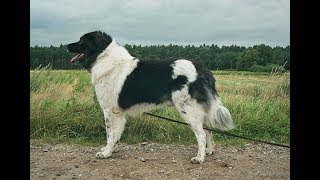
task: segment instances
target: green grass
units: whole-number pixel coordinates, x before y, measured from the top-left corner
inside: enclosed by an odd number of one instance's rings
[[[31,139],[35,139],[52,143],[63,142],[96,145],[105,144],[106,137],[103,114],[98,104],[95,99],[93,88],[91,84],[90,74],[86,71],[74,70],[67,71],[61,70],[36,70],[30,72],[30,84],[31,98],[30,115]],[[236,128],[229,132],[254,138],[281,143],[290,143],[290,104],[289,100],[290,94],[290,77],[289,73],[278,75],[272,75],[264,73],[236,72],[232,71],[228,72],[218,71],[214,71],[217,85],[217,89],[225,106],[229,109],[233,117]],[[149,141],[163,143],[178,143],[185,144],[196,143],[194,135],[188,126],[168,122],[142,114],[141,116],[129,117],[121,141],[127,143],[135,143],[145,141]],[[180,116],[174,108],[164,106],[151,112],[153,113],[183,121]],[[222,144],[230,145],[247,143],[247,141],[229,137],[224,135],[214,134],[214,140]]]

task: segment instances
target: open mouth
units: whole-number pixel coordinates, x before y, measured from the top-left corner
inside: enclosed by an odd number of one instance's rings
[[[71,63],[73,64],[77,62],[81,59],[83,58],[84,54],[82,53],[80,53],[78,54],[71,59],[70,62]]]

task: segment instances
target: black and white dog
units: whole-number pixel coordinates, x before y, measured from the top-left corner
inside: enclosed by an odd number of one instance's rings
[[[71,63],[79,62],[83,67],[89,70],[92,76],[92,82],[95,88],[97,98],[103,111],[106,126],[107,140],[107,145],[100,150],[96,155],[97,158],[107,158],[111,156],[115,145],[120,138],[126,122],[125,115],[137,112],[144,112],[150,110],[160,104],[165,103],[173,104],[184,119],[189,124],[195,135],[198,143],[198,149],[197,156],[192,158],[191,162],[196,163],[200,163],[204,162],[205,154],[212,154],[214,145],[211,132],[203,129],[203,124],[223,130],[228,130],[234,127],[229,110],[223,106],[217,94],[215,87],[215,80],[210,71],[206,69],[198,63],[183,59],[172,61],[143,61],[131,56],[125,48],[117,44],[110,36],[103,32],[99,31],[95,31],[83,35],[78,42],[73,43],[66,45],[67,51],[78,54],[71,59]]]

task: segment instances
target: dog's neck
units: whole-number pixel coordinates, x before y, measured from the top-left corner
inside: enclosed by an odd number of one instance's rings
[[[97,57],[97,59],[93,67],[97,64],[102,63],[104,63],[104,61],[122,61],[129,60],[133,59],[133,58],[125,48],[117,44],[115,40],[113,40],[104,51],[100,53]]]
[[[97,59],[91,69],[92,79],[92,83],[96,82],[99,78],[109,73],[116,67],[120,64],[123,63],[131,63],[134,58],[134,57],[130,55],[128,51],[123,47],[119,45],[113,40],[106,49],[97,56]]]
[[[114,49],[121,47],[115,42],[117,41],[113,40],[112,41],[103,52],[100,53],[97,57],[96,63],[98,63],[104,59],[105,59],[105,57],[112,55],[112,54],[114,51]]]

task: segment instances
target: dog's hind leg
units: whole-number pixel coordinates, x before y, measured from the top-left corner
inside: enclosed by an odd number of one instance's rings
[[[204,130],[206,134],[206,150],[205,150],[207,155],[211,155],[213,153],[215,144],[213,138],[212,140],[213,135],[212,131],[211,131],[204,129]],[[205,127],[210,127],[210,123],[208,117],[206,117],[204,123],[207,126]]]
[[[212,138],[212,132],[208,130],[204,130],[206,134],[206,146],[207,144],[206,151],[205,149],[207,155],[211,155],[213,153],[214,149],[214,142]]]
[[[107,145],[101,149],[101,152],[98,152],[96,155],[97,158],[107,158],[111,156],[113,151],[116,144],[120,139],[125,126],[126,120],[124,114],[121,112],[115,112],[110,109],[111,110],[105,110],[103,111],[104,113],[106,128],[107,138]]]
[[[198,149],[197,156],[192,158],[191,157],[191,162],[194,163],[203,163],[204,161],[205,156],[206,140],[206,134],[203,128],[204,119],[205,115],[205,111],[201,105],[194,99],[192,99],[188,93],[187,89],[183,89],[180,91],[176,91],[172,93],[172,100],[174,104],[178,111],[184,119],[191,127],[196,137],[198,144]]]

